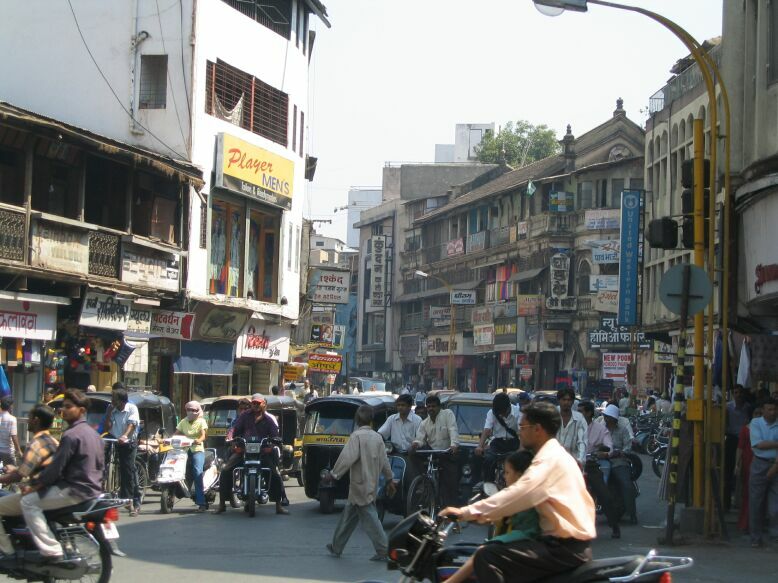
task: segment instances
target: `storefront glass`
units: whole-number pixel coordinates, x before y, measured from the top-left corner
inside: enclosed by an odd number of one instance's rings
[[[238,297],[242,297],[242,273],[245,221],[242,207],[221,201],[214,200],[212,211],[211,238],[211,248],[209,272],[209,288],[211,293]]]

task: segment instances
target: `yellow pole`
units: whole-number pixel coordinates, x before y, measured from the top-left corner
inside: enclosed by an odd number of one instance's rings
[[[695,119],[693,123],[693,142],[694,150],[693,167],[694,181],[693,185],[694,215],[694,265],[703,268],[704,262],[704,160],[705,151],[704,124],[702,119]],[[693,503],[696,508],[703,505],[704,460],[703,453],[704,440],[702,419],[694,418],[693,469],[694,476],[693,491]],[[704,312],[698,312],[694,317],[694,370],[693,397],[696,403],[701,404],[703,397],[704,365],[702,354],[704,342]]]

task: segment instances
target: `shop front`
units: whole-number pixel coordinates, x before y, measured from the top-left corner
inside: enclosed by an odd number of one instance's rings
[[[473,338],[465,338],[464,333],[460,332],[454,336],[454,342],[451,352],[451,359],[449,359],[449,350],[450,337],[448,334],[442,335],[428,335],[427,340],[427,360],[425,386],[429,388],[444,388],[448,383],[449,360],[454,368],[454,386],[461,390],[472,390],[474,365],[473,360]]]
[[[289,360],[290,338],[291,327],[269,323],[264,320],[253,318],[248,321],[237,342],[235,370],[232,389],[233,394],[250,394],[256,392],[269,394],[273,385],[281,386],[281,380],[283,376],[283,364]]]

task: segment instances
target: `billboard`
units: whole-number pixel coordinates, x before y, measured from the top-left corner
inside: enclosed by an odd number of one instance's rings
[[[349,300],[349,289],[350,277],[348,271],[334,271],[330,270],[312,269],[309,279],[309,296],[313,303],[330,304],[347,304]]]
[[[641,191],[623,191],[622,195],[621,208],[621,231],[620,235],[621,253],[619,265],[618,324],[626,326],[634,326],[638,324],[639,313],[638,296],[638,288],[640,249],[641,196]]]

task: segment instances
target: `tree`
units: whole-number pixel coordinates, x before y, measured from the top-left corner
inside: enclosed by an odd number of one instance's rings
[[[535,126],[525,120],[520,120],[516,122],[507,122],[497,134],[487,133],[484,137],[480,145],[476,147],[476,155],[479,162],[486,163],[499,163],[504,161],[512,167],[517,168],[558,153],[561,149],[553,130],[544,125]]]

